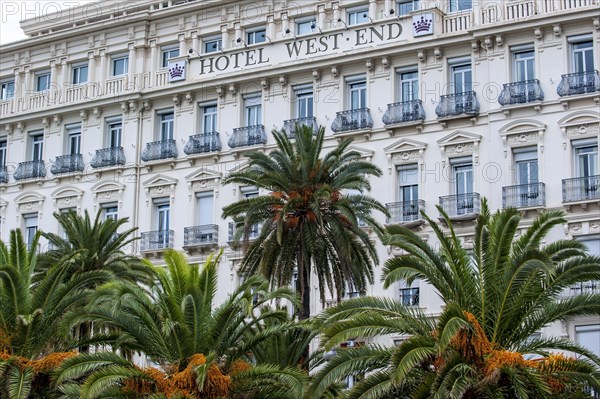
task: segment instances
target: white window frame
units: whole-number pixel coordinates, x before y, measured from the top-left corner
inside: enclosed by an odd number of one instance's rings
[[[128,55],[113,55],[111,58],[111,77],[117,77],[127,75],[128,73],[129,58]],[[116,73],[116,63],[119,61],[124,61],[123,71],[120,73]]]
[[[201,191],[196,193],[196,209],[197,207],[196,215],[196,219],[195,224],[199,226],[203,226],[210,225],[214,224],[214,220],[215,214],[214,210],[215,200],[215,196],[213,191]],[[204,210],[200,206],[201,198],[210,198],[210,209],[206,212],[210,214],[206,219],[211,219],[206,223],[200,221],[203,219],[203,214]]]
[[[169,59],[173,58],[178,57],[182,54],[180,54],[180,49],[178,45],[173,45],[169,46],[166,46],[161,48],[161,68],[167,68]],[[175,55],[171,56],[171,53],[176,51],[178,55]],[[170,55],[166,58],[165,59],[165,55]]]
[[[218,131],[218,105],[215,101],[210,103],[205,103],[199,104],[200,112],[200,130],[202,134],[214,133]],[[207,129],[207,120],[211,120],[210,124],[213,128]],[[214,108],[214,112],[206,112],[207,108]]]
[[[592,72],[596,67],[595,63],[593,35],[589,34],[573,36],[567,38],[569,45],[569,67],[571,72],[576,73],[581,71],[576,71],[575,61],[575,57],[576,53],[582,52],[581,53],[590,51],[592,54],[592,70],[582,71],[588,73]],[[574,49],[578,45],[583,44],[584,43],[588,43],[591,45],[584,50]]]
[[[117,220],[119,219],[119,211],[118,204],[116,203],[105,203],[100,207],[102,207],[103,217],[104,220],[112,219],[116,221]]]
[[[43,131],[37,131],[29,133],[31,141],[31,161],[42,161],[44,153],[43,154],[44,144],[44,136]]]
[[[347,98],[348,100],[348,109],[351,110],[363,109],[368,107],[368,91],[367,78],[363,75],[352,76],[346,77],[345,81],[347,86],[348,94]],[[358,107],[353,107],[352,100],[352,96],[353,92],[357,91],[361,91],[364,89],[364,103],[363,105],[362,94],[359,98],[359,103],[361,103]],[[359,88],[356,86],[365,86]]]
[[[23,222],[23,236],[29,249],[36,234],[39,229],[39,215],[36,213],[32,213],[28,214],[22,214]]]
[[[81,124],[73,124],[65,126],[66,133],[67,143],[66,153],[70,155],[81,154],[81,139],[82,137]],[[74,152],[73,143],[75,143],[75,150]]]
[[[259,93],[247,94],[249,95],[244,96],[244,110],[243,108],[244,116],[244,122],[246,127],[253,126],[261,125],[263,120],[262,115],[262,95]],[[252,108],[256,110],[256,115],[253,119],[251,117]]]
[[[576,140],[571,141],[573,161],[573,177],[584,177],[580,168],[578,150],[585,148],[592,147],[596,147],[595,155],[597,160],[595,167],[596,168],[595,173],[589,175],[593,176],[600,173],[598,163],[598,158],[600,157],[599,150],[599,144],[597,139],[593,138],[586,139]],[[588,154],[594,154],[594,152],[592,152]]]
[[[315,16],[312,16],[308,17],[299,18],[295,21],[296,29],[296,33],[298,36],[307,35],[311,34],[317,31],[317,21]],[[308,24],[309,30],[304,32],[301,32],[301,26],[305,26],[303,25]]]
[[[36,92],[44,92],[49,90],[50,89],[51,81],[51,72],[49,71],[42,71],[35,73],[35,84]],[[40,79],[45,77],[46,79],[47,77],[47,82],[46,87],[41,87],[40,84]]]
[[[88,83],[89,79],[89,67],[88,62],[83,62],[81,63],[73,64],[71,68],[71,83],[74,85],[80,85]],[[81,72],[85,67],[86,73],[85,80],[81,80]]]
[[[203,54],[213,53],[215,52],[219,52],[223,50],[223,45],[222,38],[221,34],[216,36],[212,36],[208,37],[202,39],[202,46]],[[207,51],[209,45],[213,44],[215,43],[218,45],[213,49]]]
[[[6,137],[0,137],[0,167],[4,166],[6,165],[8,148],[7,144],[8,142]]]
[[[249,45],[264,43],[268,40],[266,39],[267,35],[267,31],[265,26],[257,26],[259,27],[250,28],[246,30],[246,44]],[[258,36],[261,32],[264,33],[262,38],[260,40],[256,40],[261,36]]]
[[[15,81],[13,80],[3,80],[5,81],[0,81],[0,100],[5,101],[15,97]],[[12,90],[8,89],[12,86]]]
[[[305,85],[299,85],[292,88],[294,95],[295,102],[294,113],[295,118],[309,118],[314,117],[314,89],[312,84],[307,84]],[[305,102],[306,104],[307,115],[301,115],[301,102]],[[308,103],[308,102],[310,102],[310,108]]]
[[[360,6],[354,7],[346,9],[346,16],[347,16],[346,20],[348,26],[354,26],[364,24],[369,22],[369,5],[362,5]],[[359,17],[357,16],[367,14],[366,21],[362,20],[359,22]],[[354,15],[354,23],[352,20]]]
[[[412,12],[418,11],[420,5],[419,0],[398,0],[397,2],[396,0],[397,15],[406,15]],[[411,10],[408,12],[403,12],[402,10],[402,6],[400,6],[405,4],[411,4]]]
[[[449,5],[448,9],[450,13],[461,12],[470,10],[473,8],[473,0],[448,0]],[[462,1],[470,1],[470,4],[468,8],[459,8],[459,5],[460,7]],[[478,1],[479,0],[474,0],[474,1]]]
[[[418,66],[411,66],[409,67],[404,67],[396,69],[396,73],[398,85],[399,90],[397,91],[399,96],[398,101],[401,102],[405,102],[417,100],[419,99],[419,75]],[[404,83],[410,83],[410,95],[405,95]],[[405,79],[403,75],[407,75],[408,74],[416,74],[416,78]],[[416,87],[416,93],[414,92]]]
[[[106,127],[107,135],[106,141],[107,139],[106,146],[108,148],[115,148],[122,147],[122,131],[123,127],[122,122],[122,118],[119,116],[115,117],[105,118]],[[113,132],[116,132],[115,136],[117,140],[113,140]],[[118,145],[114,145],[114,141],[118,141]]]
[[[164,109],[166,110],[157,111],[157,124],[158,126],[157,131],[158,141],[162,141],[173,140],[175,136],[174,131],[175,114],[173,109]],[[171,115],[171,119],[166,118],[167,115]]]

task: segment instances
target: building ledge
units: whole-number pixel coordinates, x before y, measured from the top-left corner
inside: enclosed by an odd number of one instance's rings
[[[538,114],[541,112],[543,103],[540,101],[536,101],[534,102],[522,103],[502,106],[501,109],[506,118],[510,118],[513,110],[517,110],[531,108]]]
[[[401,129],[407,127],[416,127],[418,133],[422,133],[425,120],[416,120],[414,121],[409,121],[405,122],[386,125],[385,124],[385,128],[388,132],[390,136],[395,136],[396,132],[396,130]]]

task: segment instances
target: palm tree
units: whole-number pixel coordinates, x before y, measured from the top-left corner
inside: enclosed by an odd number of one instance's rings
[[[73,260],[68,257],[59,260],[59,262],[41,273],[37,266],[37,253],[39,234],[35,236],[32,245],[28,248],[20,230],[10,231],[9,246],[0,240],[0,398],[19,399],[28,397],[45,398],[50,395],[49,384],[49,374],[64,360],[75,355],[71,350],[75,347],[75,343],[60,332],[59,323],[64,313],[74,307],[81,306],[87,297],[85,288],[95,283],[105,281],[109,276],[105,271],[96,271],[73,276],[69,281],[65,282],[68,269],[63,265]]]
[[[373,209],[387,214],[385,207],[375,199],[361,193],[370,189],[369,176],[381,176],[381,171],[373,164],[361,160],[358,152],[349,150],[351,139],[344,139],[331,151],[320,159],[324,138],[324,127],[314,134],[311,127],[298,125],[296,129],[294,142],[283,132],[272,131],[278,148],[268,154],[257,152],[248,153],[249,167],[228,176],[223,182],[257,187],[266,190],[269,194],[242,200],[223,208],[223,217],[232,217],[239,227],[238,237],[243,231],[246,242],[252,226],[263,225],[259,237],[250,244],[241,266],[241,272],[249,274],[262,274],[268,278],[272,286],[289,286],[296,272],[298,279],[297,289],[303,302],[298,317],[305,320],[310,314],[310,279],[311,271],[317,275],[321,299],[324,303],[327,290],[337,296],[338,302],[349,287],[362,292],[373,279],[373,266],[379,262],[374,245],[367,234],[359,225],[359,219],[380,234],[381,229],[372,214]]]
[[[409,337],[397,347],[369,346],[344,351],[326,365],[316,376],[310,392],[317,395],[332,382],[352,372],[371,373],[349,393],[349,398],[401,397],[422,398],[545,398],[572,397],[586,383],[598,390],[600,386],[600,359],[588,350],[566,340],[535,336],[544,326],[557,321],[583,315],[600,315],[600,294],[586,294],[566,298],[561,294],[573,284],[600,279],[600,258],[586,255],[584,245],[574,240],[559,240],[547,245],[541,244],[550,230],[565,223],[563,211],[549,211],[540,215],[524,233],[516,237],[521,217],[515,209],[502,210],[492,216],[484,200],[481,213],[476,222],[473,253],[469,254],[457,237],[448,216],[438,207],[448,228],[445,232],[438,224],[423,214],[440,243],[440,250],[435,250],[409,229],[401,226],[389,226],[383,243],[402,249],[406,254],[386,261],[383,279],[386,288],[401,280],[411,283],[415,279],[422,279],[435,287],[445,305],[440,316],[435,318],[418,310],[405,307],[393,299],[363,298],[339,305],[322,316],[324,348],[332,348],[349,338],[357,336],[370,337],[386,333]],[[556,354],[564,351],[576,354],[578,358]]]
[[[75,310],[66,315],[65,327],[70,328],[82,323],[93,322],[117,332],[95,337],[96,342],[103,342],[115,349],[142,352],[151,366],[142,369],[118,353],[110,352],[86,354],[67,360],[57,374],[57,380],[66,397],[89,398],[111,397],[162,398],[164,394],[168,397],[210,398],[224,396],[238,389],[241,381],[247,382],[253,391],[259,392],[269,385],[283,397],[302,394],[305,376],[299,369],[265,365],[251,366],[253,348],[262,341],[289,328],[290,323],[273,324],[271,320],[287,320],[287,311],[273,310],[267,305],[274,300],[296,301],[292,290],[284,289],[269,292],[266,280],[258,276],[249,278],[220,305],[216,307],[217,269],[219,255],[209,257],[202,267],[188,264],[181,253],[169,249],[165,254],[166,269],[148,264],[157,275],[157,282],[147,288],[124,281],[115,281],[98,288],[94,301],[85,310]],[[81,386],[76,382],[85,379]]]

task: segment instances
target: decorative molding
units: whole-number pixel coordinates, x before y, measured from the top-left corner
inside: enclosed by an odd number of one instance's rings
[[[187,182],[189,199],[191,201],[194,193],[202,191],[206,191],[213,190],[215,197],[218,197],[219,189],[219,182],[222,177],[222,173],[204,169],[201,169],[188,175],[185,178]]]
[[[543,154],[544,146],[543,138],[547,125],[535,120],[527,119],[525,120],[517,120],[509,123],[499,129],[499,133],[503,140],[504,156],[507,157],[509,148],[534,144],[537,144]]]
[[[76,207],[78,215],[81,211],[81,201],[84,194],[84,191],[74,186],[62,186],[57,189],[50,194],[53,200],[54,207],[58,209]]]
[[[125,184],[109,181],[100,181],[92,186],[91,189],[94,205],[94,211],[97,211],[97,205],[110,202],[117,202],[118,209],[121,209],[123,198],[123,192],[126,188]]]
[[[32,213],[38,213],[38,217],[41,217],[45,196],[33,191],[27,191],[20,194],[14,198],[14,202],[17,209],[17,214]]]
[[[178,179],[164,175],[159,174],[142,183],[145,191],[146,197],[146,203],[148,206],[150,199],[160,197],[169,196],[171,204],[174,203],[175,197],[175,188],[177,184]]]
[[[368,149],[353,145],[348,146],[348,152],[353,151],[358,153],[360,158],[362,158],[368,162],[371,162],[373,156],[375,152],[375,151]]]
[[[479,160],[479,146],[482,136],[480,135],[459,130],[458,130],[448,135],[437,141],[439,147],[445,159],[443,162],[451,155],[472,155],[474,164],[478,164]]]
[[[424,163],[424,153],[427,147],[426,143],[407,138],[403,138],[398,141],[384,148],[388,162],[388,174],[391,174],[393,166],[396,165],[406,163],[412,163],[417,162],[421,170]]]
[[[568,141],[573,138],[582,137],[588,137],[596,135],[600,135],[600,112],[585,110],[573,112],[560,119],[557,123],[561,131],[563,138],[563,147],[566,151]]]

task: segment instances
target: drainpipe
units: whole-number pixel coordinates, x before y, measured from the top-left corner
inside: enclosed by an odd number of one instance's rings
[[[135,173],[136,178],[135,179],[134,202],[133,204],[134,208],[132,224],[133,224],[133,227],[138,227],[139,221],[139,212],[141,207],[139,203],[140,195],[139,196],[141,181],[140,183],[141,165],[142,137],[142,124],[143,116],[145,109],[143,100],[142,100],[142,105],[138,113],[137,120],[137,139],[136,150]],[[138,247],[135,254],[140,254],[139,241],[137,243]],[[140,232],[139,229],[136,233],[136,236],[140,237]]]

